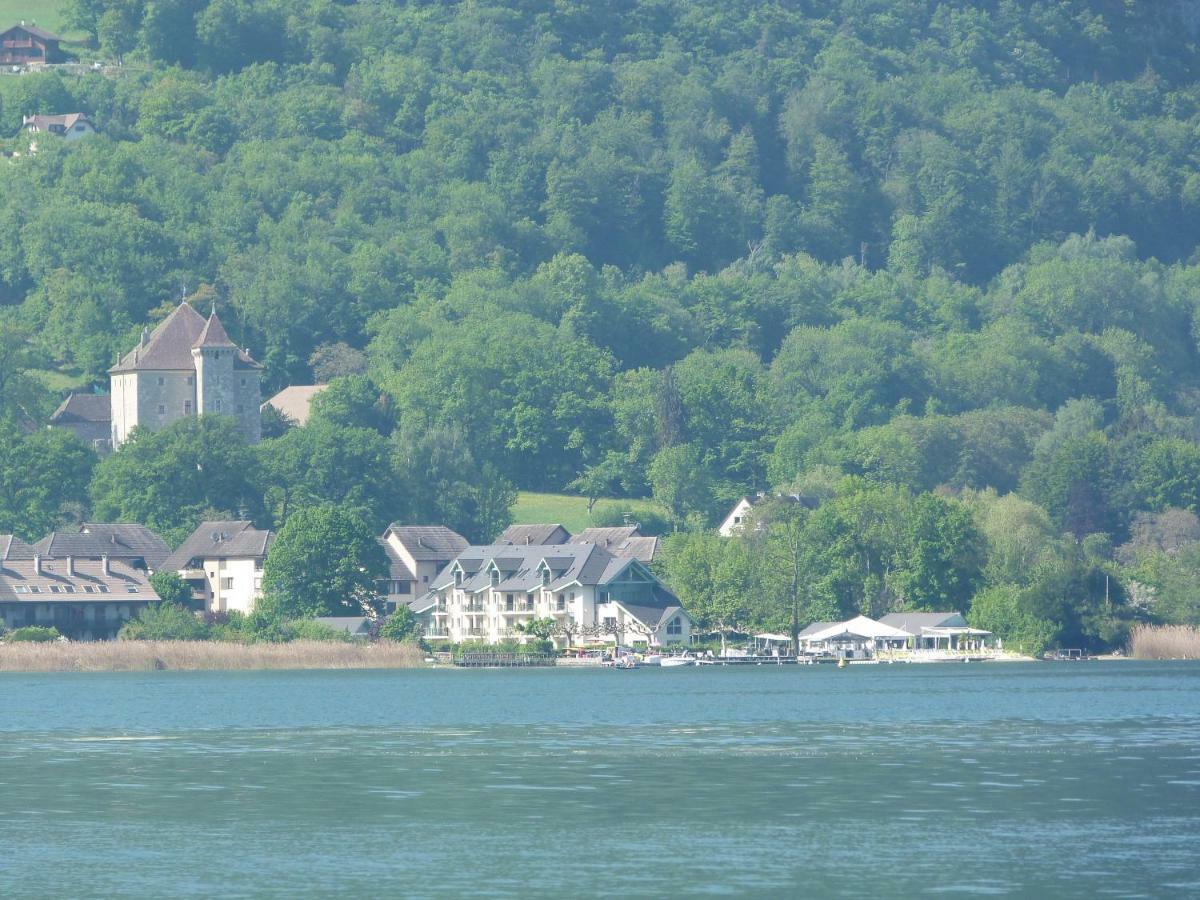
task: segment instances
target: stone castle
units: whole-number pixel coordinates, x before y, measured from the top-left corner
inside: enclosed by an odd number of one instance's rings
[[[157,430],[183,417],[216,414],[233,417],[250,443],[261,439],[260,407],[262,366],[231,341],[214,310],[207,320],[184,301],[153,331],[144,328],[139,344],[110,369],[111,427],[112,448],[120,447],[135,426]]]

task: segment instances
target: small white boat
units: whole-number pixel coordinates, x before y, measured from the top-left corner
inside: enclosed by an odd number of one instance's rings
[[[660,666],[666,667],[692,666],[697,664],[694,658],[685,656],[669,656],[661,658]]]
[[[642,658],[642,664],[646,666],[660,666],[663,658],[661,654],[650,654],[652,655],[647,655]]]

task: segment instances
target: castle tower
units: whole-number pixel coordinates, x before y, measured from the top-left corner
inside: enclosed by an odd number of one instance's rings
[[[257,442],[261,436],[260,409],[260,366],[230,340],[214,310],[191,349],[196,371],[196,406],[198,414],[217,414],[234,417],[250,442]]]

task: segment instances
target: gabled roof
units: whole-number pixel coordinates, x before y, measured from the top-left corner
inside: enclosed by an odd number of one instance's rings
[[[417,526],[408,526],[392,523],[384,533],[385,540],[390,536],[394,536],[415,561],[450,560],[469,546],[469,542],[463,537],[449,528],[439,525]]]
[[[467,547],[432,580],[430,587],[435,590],[454,584],[454,571],[460,567],[465,574],[461,588],[469,592],[482,590],[491,586],[491,573],[495,567],[500,573],[499,590],[531,592],[542,585],[542,562],[546,562],[552,573],[550,587],[553,591],[572,584],[589,585],[603,585],[637,561],[630,559],[618,559],[596,544],[556,544],[548,554],[546,546],[497,544]]]
[[[170,548],[162,538],[143,525],[132,524],[84,523],[78,532],[52,532],[34,545],[36,552],[48,558],[98,558],[105,556],[115,559],[144,560],[148,568],[155,569],[170,555]]]
[[[203,347],[237,347],[229,338],[214,309],[192,347],[193,349]]]
[[[127,560],[110,560],[105,574],[103,561],[90,559],[73,560],[70,567],[65,560],[41,560],[41,572],[31,558],[18,561],[6,561],[0,572],[0,599],[7,603],[16,602],[47,603],[61,602],[75,604],[91,602],[155,602],[159,599],[145,572],[134,567]]]
[[[829,622],[815,622],[805,628],[798,633],[798,638],[806,638],[810,636],[827,630],[837,623]]]
[[[106,394],[92,394],[72,393],[63,401],[50,418],[52,424],[64,424],[76,422],[90,422],[99,423],[111,421],[111,397]]]
[[[32,35],[48,41],[61,41],[62,38],[52,33],[33,25],[29,25],[23,23],[12,26],[0,33],[0,37],[12,31],[20,29]]]
[[[33,559],[36,552],[32,546],[14,535],[8,534],[0,534],[0,561],[12,559],[17,560]]]
[[[273,532],[254,528],[251,521],[236,520],[232,521],[208,521],[201,523],[179,548],[162,563],[162,569],[178,571],[186,568],[191,559],[265,558],[274,538]]]
[[[660,548],[660,542],[657,537],[642,536],[637,525],[587,528],[572,538],[573,543],[594,543],[603,547],[616,556],[634,558],[646,562],[652,562],[657,555]]]
[[[399,581],[415,581],[416,577],[407,564],[400,556],[398,552],[392,544],[384,538],[377,538],[377,541],[382,548],[388,560],[389,568],[389,579]]]
[[[208,321],[184,301],[133,349],[108,371],[114,373],[141,371],[181,371],[195,369],[195,362],[191,352],[206,333],[213,333],[211,326],[216,317],[215,313]],[[235,358],[235,368],[250,369],[262,369],[261,365],[242,350],[237,350]],[[234,346],[217,319],[216,327],[227,342],[219,346]]]
[[[495,543],[527,546],[534,545],[545,545],[562,544],[571,541],[571,534],[560,524],[553,523],[549,524],[533,524],[511,525],[496,539]]]
[[[44,132],[49,131],[52,125],[57,125],[62,127],[64,131],[68,131],[81,121],[91,125],[91,121],[84,113],[69,113],[71,114],[48,115],[37,114],[29,116],[23,116],[23,127],[28,128],[32,127],[33,131]]]
[[[292,385],[283,389],[262,404],[260,409],[270,406],[300,426],[305,425],[310,415],[312,398],[325,389],[329,385]]]
[[[967,622],[959,612],[907,612],[891,613],[884,616],[879,620],[882,624],[899,629],[913,636],[921,636],[922,629],[929,628],[954,627],[967,627]]]

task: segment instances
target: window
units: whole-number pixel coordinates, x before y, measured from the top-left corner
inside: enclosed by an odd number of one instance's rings
[[[237,404],[236,409],[236,410],[238,414],[242,414],[244,411],[244,405],[242,404]]]
[[[194,384],[194,376],[190,375],[186,377],[186,382],[189,386]]]
[[[615,631],[617,627],[617,619],[614,617],[606,617],[604,620],[604,628],[608,631]]]
[[[565,611],[565,599],[563,595],[559,595],[557,599],[557,611]]]
[[[411,594],[412,590],[412,582],[406,581],[397,581],[395,584],[395,593],[406,595]]]
[[[422,578],[422,582],[426,584],[427,584],[429,580],[429,576],[427,575],[423,575]]]
[[[139,592],[139,590],[137,587],[129,586],[126,591],[131,594],[135,594]]]
[[[233,577],[222,577],[220,580],[220,586],[222,590],[233,590]]]
[[[100,593],[105,594],[109,593],[109,588],[105,585],[101,585],[97,588]]]
[[[255,571],[262,571],[264,562],[262,558],[254,560],[254,567]]]
[[[217,413],[221,411],[221,401],[222,400],[218,399],[214,401],[214,409]]]
[[[166,409],[164,404],[158,404],[157,409],[159,415],[161,416],[165,414]]]
[[[192,411],[192,404],[190,400],[185,400],[183,403],[183,411],[185,415],[190,415]]]
[[[39,586],[29,586],[29,592],[33,594],[40,593],[41,590]]]
[[[49,589],[51,593],[56,594],[60,593],[60,588],[56,585],[51,585]]]
[[[541,574],[542,578],[542,587],[549,587],[550,581],[550,573],[549,569],[543,569]]]
[[[262,584],[262,578],[254,578],[254,588],[257,592],[257,590],[261,590]]]
[[[496,570],[491,571],[491,586],[498,586],[500,579],[500,573]]]
[[[247,383],[247,381],[245,377],[241,377],[243,378],[240,378],[240,385],[241,387],[245,387]]]
[[[95,593],[95,588],[89,585],[84,585],[84,592],[90,594]]]
[[[29,592],[28,586],[23,585],[14,585],[14,593],[23,594]]]
[[[682,620],[678,617],[674,617],[669,623],[667,627],[667,634],[673,636],[678,636],[682,635]]]
[[[70,594],[74,594],[75,590],[74,586],[66,585],[63,589],[65,593]]]

